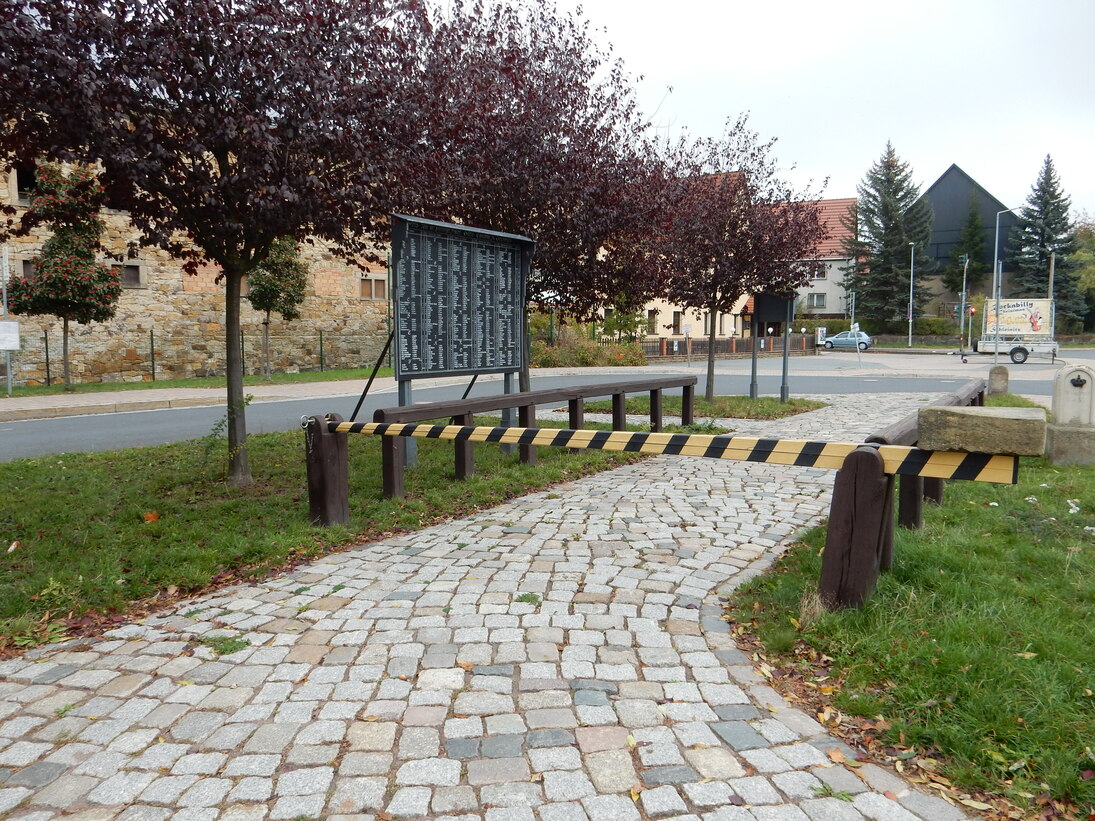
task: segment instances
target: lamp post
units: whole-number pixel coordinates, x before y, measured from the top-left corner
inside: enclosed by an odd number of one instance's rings
[[[1000,271],[999,250],[1000,215],[1017,211],[1020,207],[998,210],[995,219],[994,254],[993,261],[993,296],[995,301],[994,340],[994,347],[993,364],[998,364],[999,346],[999,317],[1002,281],[1002,271]]]
[[[915,242],[910,242],[910,284],[908,308],[908,347],[912,348],[913,314],[914,292],[914,266],[915,246]]]

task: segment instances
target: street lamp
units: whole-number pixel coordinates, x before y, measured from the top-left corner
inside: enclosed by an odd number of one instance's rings
[[[993,267],[993,286],[995,305],[994,338],[994,350],[993,365],[997,364],[999,352],[999,320],[1002,280],[1002,273],[999,269],[999,248],[1000,216],[1005,213],[1010,213],[1019,210],[1021,206],[1013,208],[1004,209],[996,213],[995,222],[995,229]]]
[[[913,314],[914,288],[914,266],[915,246],[915,242],[910,242],[910,284],[908,308],[908,347],[912,348]]]

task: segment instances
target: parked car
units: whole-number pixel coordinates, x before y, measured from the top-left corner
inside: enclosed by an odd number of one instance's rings
[[[826,338],[823,343],[825,348],[829,349],[838,348],[854,348],[858,346],[859,350],[867,350],[873,343],[872,339],[865,331],[846,331]]]

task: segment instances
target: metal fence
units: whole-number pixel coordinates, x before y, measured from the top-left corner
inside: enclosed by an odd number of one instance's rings
[[[710,340],[706,338],[661,338],[644,340],[638,343],[649,360],[668,357],[675,358],[690,356],[708,357]],[[714,340],[714,352],[716,357],[724,357],[747,356],[752,354],[754,343],[759,343],[758,353],[762,355],[782,354],[784,343],[783,336],[769,337],[738,337],[722,338]],[[816,341],[813,335],[791,334],[787,341],[791,352],[796,354],[816,352]]]

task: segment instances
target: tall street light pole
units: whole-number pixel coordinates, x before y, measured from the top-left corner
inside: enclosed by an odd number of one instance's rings
[[[1002,280],[1002,273],[999,269],[999,249],[1000,215],[1017,211],[1021,206],[1013,208],[1004,209],[996,213],[995,222],[994,254],[993,261],[993,287],[995,304],[994,339],[994,349],[993,364],[998,364],[999,348],[999,320]]]
[[[910,241],[910,284],[908,308],[908,347],[912,348],[913,316],[914,290],[914,265],[915,243]]]

